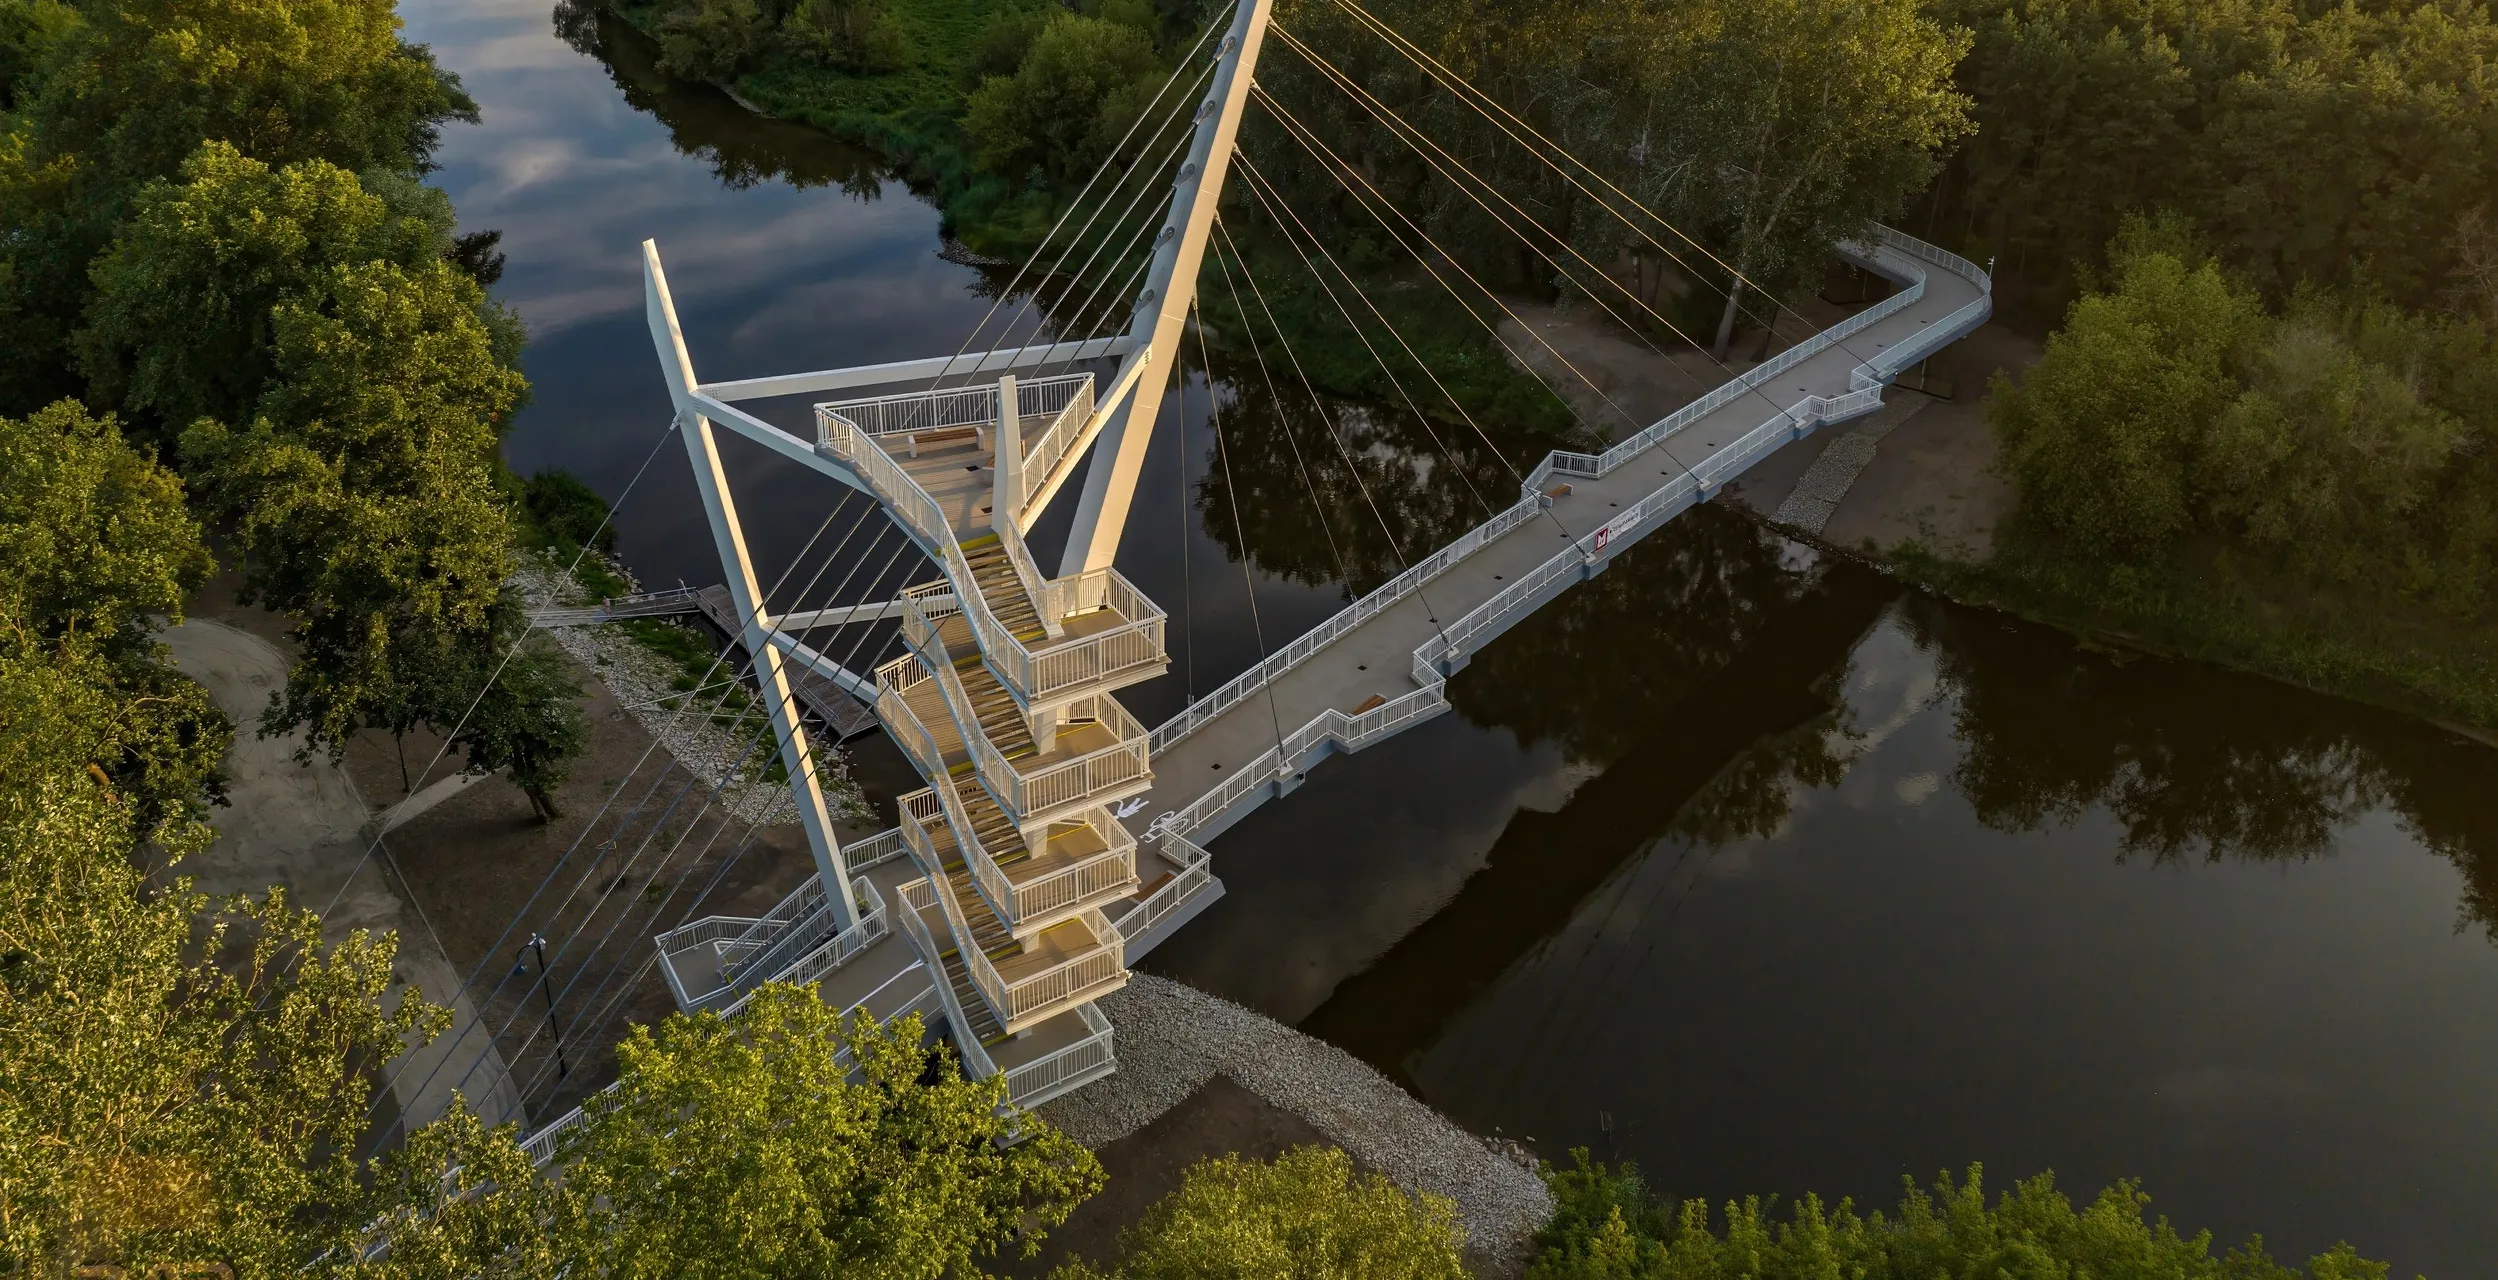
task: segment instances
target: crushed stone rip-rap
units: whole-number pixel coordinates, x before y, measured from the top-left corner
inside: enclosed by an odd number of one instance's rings
[[[607,686],[630,715],[686,769],[707,786],[719,788],[717,804],[737,821],[768,825],[797,822],[797,804],[788,786],[760,781],[754,774],[761,752],[748,760],[740,778],[728,777],[750,750],[750,740],[696,711],[679,712],[663,705],[663,700],[707,699],[717,692],[686,694],[671,683],[681,674],[675,664],[645,649],[613,626],[550,628],[544,633]],[[554,568],[525,557],[513,580],[533,610],[587,603],[586,594]],[[820,772],[826,777],[826,800],[837,816],[865,811],[864,799],[850,773],[846,754],[820,738],[813,745]],[[724,663],[718,677],[725,680],[735,673]]]
[[[1041,1107],[1040,1115],[1082,1144],[1098,1147],[1139,1130],[1184,1100],[1219,1072],[1267,1102],[1300,1117],[1356,1158],[1408,1189],[1452,1198],[1469,1235],[1471,1253],[1509,1261],[1523,1257],[1529,1238],[1552,1211],[1552,1199],[1542,1179],[1515,1155],[1498,1150],[1414,1098],[1377,1071],[1344,1051],[1240,1006],[1167,979],[1136,973],[1126,987],[1099,1002],[1114,1026],[1118,1072]]]

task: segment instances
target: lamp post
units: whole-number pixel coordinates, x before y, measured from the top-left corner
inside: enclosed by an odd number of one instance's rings
[[[535,933],[521,948],[524,954],[534,949],[538,963],[541,988],[547,1007],[547,1015],[557,1057],[559,1081],[569,1075],[563,1048],[561,1030],[552,993],[544,951],[544,937]],[[527,969],[525,960],[515,965],[514,976],[519,976]]]

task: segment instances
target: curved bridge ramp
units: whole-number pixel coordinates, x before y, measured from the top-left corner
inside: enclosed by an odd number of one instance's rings
[[[1888,298],[1768,361],[1601,455],[1555,452],[1525,480],[1519,502],[1177,715],[1153,733],[1155,786],[1125,819],[1145,843],[1180,861],[1265,800],[1286,793],[1328,755],[1361,749],[1448,709],[1444,683],[1477,651],[1540,606],[1605,568],[1613,556],[1723,487],[1771,453],[1822,426],[1874,412],[1890,380],[1986,322],[1992,283],[1978,266],[1887,227],[1872,244],[1840,246],[1842,255],[1904,286]],[[1131,958],[1167,937],[1168,927],[1129,928]],[[1174,926],[1194,910],[1166,912]]]

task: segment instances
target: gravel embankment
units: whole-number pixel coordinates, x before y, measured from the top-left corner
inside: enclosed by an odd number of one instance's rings
[[[1454,1199],[1470,1236],[1471,1253],[1514,1260],[1553,1206],[1543,1181],[1517,1157],[1504,1154],[1418,1101],[1374,1069],[1343,1051],[1240,1006],[1166,979],[1137,973],[1124,989],[1100,1002],[1114,1026],[1118,1072],[1041,1108],[1042,1116],[1086,1146],[1102,1146],[1149,1124],[1219,1073],[1318,1129],[1356,1158],[1410,1190],[1433,1192]]]
[[[671,683],[681,674],[675,664],[642,647],[611,626],[549,628],[545,632],[558,646],[606,684],[620,703],[679,763],[707,785],[718,786],[743,757],[747,763],[740,776],[722,787],[717,803],[738,821],[770,825],[797,821],[796,802],[787,786],[756,781],[759,765],[769,751],[754,752],[747,732],[765,732],[759,722],[748,721],[746,732],[734,733],[697,710],[673,710],[664,703],[697,699],[694,708],[711,707],[721,695],[717,688],[686,695]],[[547,566],[525,561],[513,580],[533,609],[594,603]],[[826,799],[838,816],[864,808],[842,753],[821,736],[812,736],[821,772],[829,775]],[[729,680],[735,669],[723,663],[715,678]]]

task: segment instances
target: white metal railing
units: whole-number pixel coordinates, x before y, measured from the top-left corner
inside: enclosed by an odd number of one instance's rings
[[[1477,551],[1537,517],[1541,503],[1530,500],[1516,504],[1463,535],[1294,640],[1261,663],[1189,705],[1151,733],[1151,746],[1156,755],[1169,750],[1185,737],[1396,604]]]
[[[1009,1069],[1006,1073],[1008,1096],[1018,1107],[1032,1108],[1117,1069],[1113,1025],[1089,1002],[1076,1008],[1090,1034],[1077,1041],[1035,1060]]]
[[[1134,887],[1136,839],[1100,805],[1075,819],[1102,837],[1106,847],[1066,866],[1020,883],[994,859],[977,840],[955,840],[982,900],[1010,931],[1021,931],[1035,921],[1107,893]],[[928,825],[944,819],[950,832],[960,832],[968,824],[958,818],[959,808],[945,786],[936,786],[901,797],[900,808],[921,866],[932,875],[946,874]],[[1033,853],[1035,860],[1047,856],[1046,847]]]
[[[959,602],[978,642],[985,652],[997,652],[1017,644],[980,595],[977,582],[942,506],[856,422],[829,407],[818,407],[818,444],[852,467],[903,524],[940,559],[958,590]],[[988,393],[994,399],[994,387]]]
[[[1005,684],[1025,702],[1051,696],[1088,680],[1161,662],[1165,617],[1161,610],[1141,613],[1144,597],[1121,577],[1118,597],[1141,606],[1128,625],[1066,645],[1044,645],[1047,661],[1001,623],[983,596],[953,528],[934,499],[858,425],[830,406],[818,407],[819,445],[848,463],[941,560],[953,586],[951,606],[964,615],[984,656]],[[1054,600],[1080,599],[1090,590],[1111,597],[1107,586],[1078,583],[1067,587],[1040,578],[1017,534],[1010,539],[1000,531],[1018,575],[1053,636],[1067,611],[1053,607]],[[915,591],[931,591],[927,583]]]
[[[997,536],[1018,583],[1041,620],[1046,639],[1055,640],[1063,631],[1063,623],[1046,608],[1047,581],[1034,562],[1022,535],[1013,520],[993,518],[992,530]]]
[[[1028,704],[1125,677],[1144,678],[1167,664],[1166,642],[1167,614],[1113,567],[1049,581],[1038,600],[1044,615],[1063,619],[1108,609],[1124,620],[1120,624],[1071,640],[1053,640],[1034,650],[1016,638],[1002,650],[983,653],[999,680]],[[940,629],[945,620],[962,612],[953,584],[940,580],[907,588],[900,594],[906,640],[932,659],[946,651]]]
[[[930,788],[903,797],[899,805],[919,865],[932,877],[944,878],[949,872],[928,828],[930,822],[943,820],[978,889],[994,914],[1011,927],[1012,921],[998,905],[1012,900],[1005,877],[972,830],[967,813],[949,777],[941,776]]]
[[[1021,768],[1008,763],[992,749],[983,758],[985,778],[989,757],[995,757],[1000,775],[990,780],[1006,788],[1008,810],[1032,821],[1076,803],[1102,799],[1112,791],[1150,778],[1150,735],[1114,698],[1098,694],[1074,701],[1065,710],[1069,722],[1093,721],[1108,730],[1115,739],[1111,744],[1069,759],[1049,762],[1047,755],[1027,760]]]
[[[1124,939],[1141,938],[1159,925],[1212,881],[1210,853],[1180,834],[1166,834],[1161,839],[1161,856],[1179,866],[1180,871],[1120,917],[1117,922]]]
[[[978,944],[949,882],[936,876],[928,878],[934,898],[957,942],[957,950],[976,989],[989,1003],[999,1022],[1011,1030],[1057,1005],[1124,980],[1122,935],[1098,909],[1072,917],[1090,932],[1094,945],[1054,964],[1009,982]]]
[[[1305,767],[1306,757],[1326,746],[1351,751],[1447,708],[1445,670],[1541,602],[1543,594],[1631,540],[1622,535],[1644,530],[1704,499],[1760,458],[1822,424],[1875,409],[1888,378],[1962,335],[1991,312],[1991,279],[1968,260],[1881,226],[1871,245],[1845,245],[1840,252],[1871,264],[1889,251],[1906,260],[1907,288],[1744,374],[1600,455],[1555,451],[1523,482],[1521,501],[1289,644],[1287,648],[1180,712],[1152,733],[1153,750],[1163,752],[1487,544],[1525,523],[1542,507],[1544,486],[1556,474],[1599,478],[1786,371],[1923,299],[1927,276],[1915,263],[1936,265],[1975,284],[1979,297],[1852,369],[1849,392],[1833,397],[1807,395],[1609,519],[1604,528],[1581,537],[1415,648],[1412,675],[1420,688],[1360,715],[1326,710],[1186,807],[1157,819],[1152,834],[1161,839],[1184,837],[1250,795]],[[1152,920],[1134,910],[1125,918],[1143,931]]]
[[[1807,360],[1920,300],[1925,292],[1924,273],[1910,269],[1908,287],[1738,377],[1599,455],[1555,450],[1522,483],[1522,499],[1297,638],[1284,649],[1180,711],[1152,732],[1152,750],[1162,753],[1479,550],[1534,519],[1543,505],[1543,492],[1556,474],[1596,478],[1605,474]],[[1887,249],[1913,260],[1940,266],[1978,286],[1980,297],[1877,357],[1874,366],[1884,380],[1955,338],[1989,313],[1991,282],[1973,263],[1887,227],[1877,227],[1873,246],[1840,246],[1847,255],[1870,261]],[[1772,421],[1798,426],[1862,411],[1869,401],[1854,398],[1866,388],[1852,375],[1849,395],[1835,398],[1808,397]],[[1253,788],[1274,779],[1250,780],[1236,773],[1223,786]],[[1512,584],[1497,599],[1530,595],[1522,582]],[[1871,388],[1870,404],[1879,404],[1879,388]],[[1606,529],[1623,525],[1624,517],[1616,515]]]
[[[543,1167],[553,1159],[560,1135],[586,1122],[586,1104],[572,1109],[520,1142],[521,1150],[535,1166]],[[612,1084],[600,1091],[606,1092],[616,1087]]]
[[[859,957],[890,933],[889,916],[881,894],[870,881],[860,880],[857,885],[862,898],[859,922],[825,941],[768,978],[748,984],[737,998],[721,1010],[723,1017],[732,1016],[743,1009],[766,982],[784,982],[802,986],[816,983]]]
[[[1018,404],[1025,415],[1051,414],[1049,426],[1023,443],[1012,522],[1020,523],[1035,495],[1064,458],[1094,409],[1093,377],[1083,374],[1079,380],[1053,379],[1027,383],[1018,381]],[[1060,403],[1048,406],[1049,395],[1035,396],[1034,391],[1046,388],[1052,394],[1070,380],[1077,384],[1058,397]]]
[[[1002,1024],[1012,1022],[1005,983],[977,940],[948,879],[941,875],[931,875],[928,882],[973,984]]]
[[[974,1032],[944,970],[941,951],[927,929],[922,913],[936,902],[937,892],[928,878],[907,882],[899,887],[904,909],[898,914],[903,930],[931,973],[936,994],[954,1032],[954,1041],[966,1075],[975,1080],[997,1074],[996,1066]],[[976,948],[964,948],[966,954],[976,952]]]
[[[1016,883],[1009,874],[1012,913],[1010,923],[1017,927],[1115,890],[1132,890],[1136,881],[1134,836],[1103,807],[1097,805],[1081,814],[1077,820],[1103,838],[1105,848],[1041,876]],[[1047,846],[1034,852],[1035,859],[1048,857]]]
[[[943,775],[946,768],[943,754],[933,734],[919,718],[906,697],[907,690],[931,678],[925,665],[917,661],[915,654],[906,656],[878,667],[877,715],[897,742],[929,776]]]

